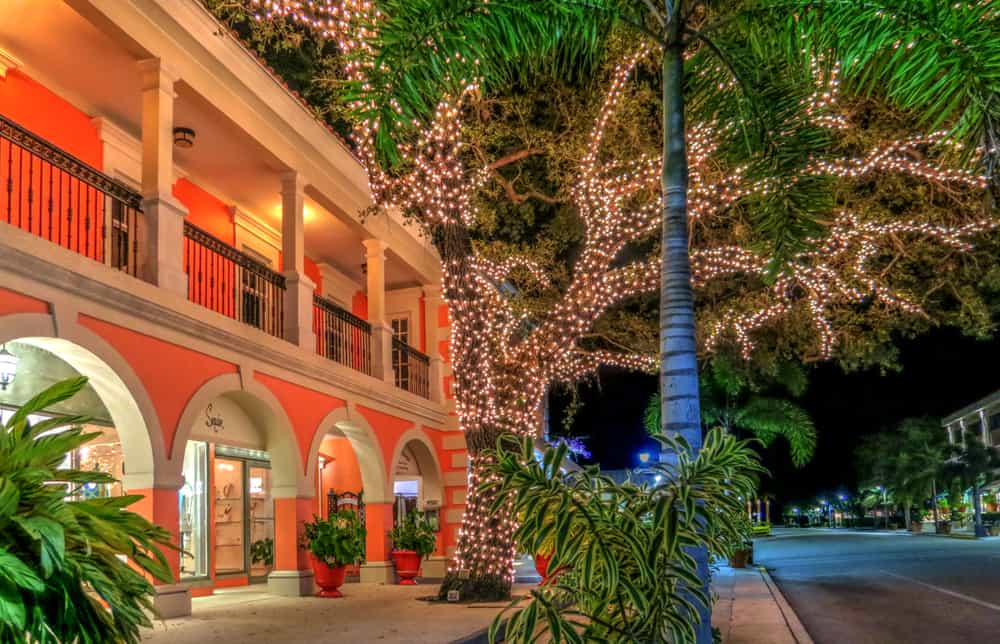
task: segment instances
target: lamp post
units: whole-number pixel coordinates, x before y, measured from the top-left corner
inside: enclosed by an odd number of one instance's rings
[[[12,383],[16,375],[17,367],[19,361],[18,357],[12,354],[6,350],[6,345],[0,345],[0,390],[6,390],[8,386]]]

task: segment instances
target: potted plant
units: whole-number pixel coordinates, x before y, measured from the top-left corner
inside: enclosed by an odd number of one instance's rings
[[[733,550],[729,557],[729,563],[732,568],[744,568],[753,563],[753,543],[751,539],[747,538],[742,541],[742,546]]]
[[[273,549],[274,543],[272,538],[266,538],[252,543],[250,550],[252,564],[262,563],[264,566],[269,567],[273,566],[273,557],[274,553]]]
[[[349,510],[339,510],[324,520],[314,514],[314,522],[305,522],[305,545],[310,552],[312,566],[316,583],[321,589],[317,596],[322,597],[336,598],[344,596],[338,589],[344,583],[345,571],[347,566],[363,559],[366,532],[355,513]]]
[[[417,512],[408,512],[401,524],[396,526],[390,531],[390,537],[393,543],[392,556],[396,571],[400,579],[400,585],[416,585],[415,579],[420,573],[420,561],[432,553],[436,546],[436,536],[429,523]]]
[[[910,529],[914,533],[922,533],[923,529],[923,522],[927,514],[924,510],[916,510],[912,516]]]

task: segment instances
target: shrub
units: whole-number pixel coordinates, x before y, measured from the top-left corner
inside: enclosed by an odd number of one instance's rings
[[[390,532],[390,537],[393,543],[393,550],[406,550],[415,551],[420,557],[425,557],[431,554],[436,546],[436,536],[429,523],[417,512],[408,512],[401,525],[395,526]]]
[[[625,642],[692,641],[700,607],[707,607],[712,601],[700,578],[694,551],[704,549],[712,556],[727,557],[751,538],[743,500],[754,494],[757,473],[763,471],[749,446],[721,430],[711,430],[698,457],[693,459],[682,440],[657,438],[676,454],[676,464],[658,464],[651,467],[663,482],[654,486],[616,483],[593,468],[565,475],[559,468],[566,454],[564,445],[547,451],[541,461],[535,460],[532,440],[524,439],[517,450],[503,441],[493,453],[491,468],[501,482],[483,484],[500,486],[494,512],[509,507],[524,519],[514,536],[529,551],[538,552],[550,538],[554,549],[549,568],[564,571],[548,584],[532,589],[530,603],[510,610],[504,640],[513,643],[543,640]],[[494,641],[506,610],[494,620],[489,637]]]
[[[171,547],[169,533],[126,508],[141,500],[141,495],[75,500],[71,497],[87,485],[113,483],[114,478],[102,472],[59,469],[67,455],[98,435],[85,433],[80,426],[88,420],[81,416],[51,418],[31,425],[27,418],[75,395],[88,382],[83,377],[57,383],[24,404],[0,430],[0,642],[71,642],[132,643],[140,641],[139,627],[149,626],[154,588],[146,576],[169,584],[173,575],[159,546]]]
[[[351,564],[364,558],[366,530],[360,523],[356,514],[349,510],[339,510],[326,519],[314,515],[314,522],[304,523],[305,535],[305,545],[315,557],[331,567]]]

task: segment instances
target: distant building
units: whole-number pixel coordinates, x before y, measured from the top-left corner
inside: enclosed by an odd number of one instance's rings
[[[942,421],[942,426],[948,431],[949,444],[964,444],[966,434],[979,437],[985,445],[1000,446],[1000,388],[991,394],[945,417]]]

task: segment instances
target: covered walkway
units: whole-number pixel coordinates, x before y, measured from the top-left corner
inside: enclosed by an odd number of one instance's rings
[[[203,644],[207,642],[281,642],[285,644],[320,642],[420,642],[440,644],[457,640],[487,627],[505,603],[479,604],[451,604],[426,602],[417,599],[437,593],[437,583],[409,586],[356,583],[342,587],[345,599],[274,596],[254,587],[219,591],[213,596],[193,599],[193,616],[158,622],[153,630],[143,632],[143,641],[159,644]],[[515,586],[514,595],[526,595],[530,586]]]

